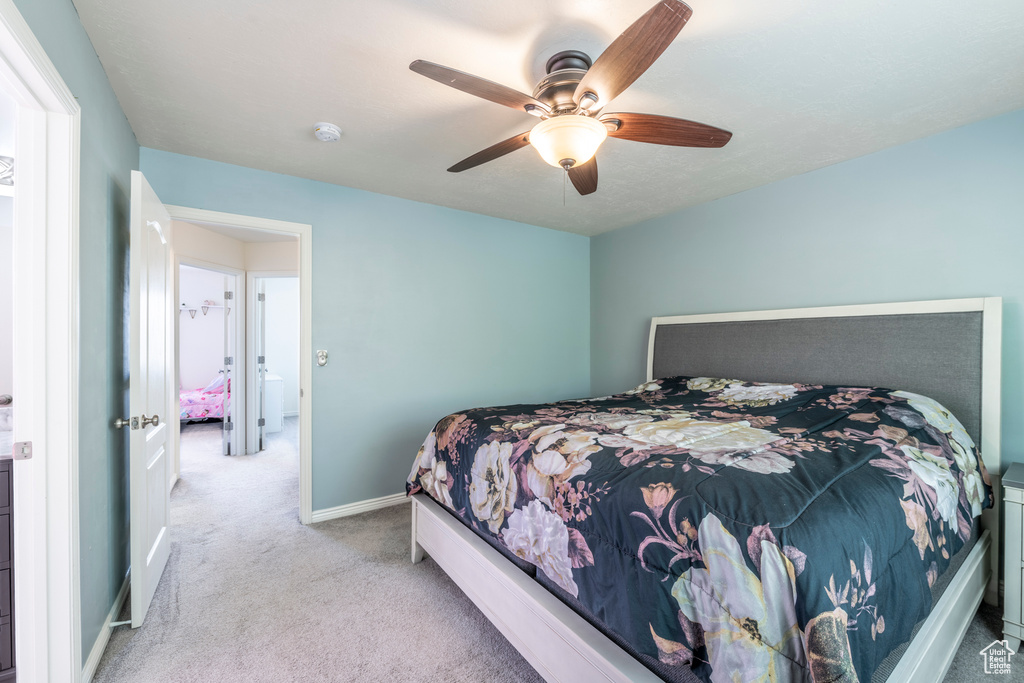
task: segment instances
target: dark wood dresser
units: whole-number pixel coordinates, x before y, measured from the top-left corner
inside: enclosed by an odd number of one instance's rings
[[[8,459],[0,460],[0,683],[12,683],[15,679],[13,598],[13,461]]]

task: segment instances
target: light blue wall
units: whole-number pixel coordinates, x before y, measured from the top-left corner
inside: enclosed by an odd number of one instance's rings
[[[435,421],[447,413],[469,407],[585,396],[589,391],[589,240],[584,237],[328,184],[142,148],[141,169],[164,203],[313,224],[313,348],[329,351],[330,364],[313,369],[313,508],[323,509],[402,491],[415,452]]]
[[[79,485],[82,626],[82,658],[87,657],[128,570],[127,449],[126,435],[112,429],[112,417],[127,413],[127,359],[125,351],[128,220],[131,170],[138,167],[139,147],[89,39],[70,0],[14,0],[18,8],[81,106],[80,227],[80,330]]]
[[[1016,415],[1021,404],[1024,279],[1024,113],[1017,112],[726,198],[588,240],[582,237],[316,182],[144,149],[141,166],[164,202],[314,224],[314,347],[331,351],[331,364],[314,370],[314,509],[320,509],[399,491],[417,446],[437,416],[475,405],[605,394],[633,386],[642,378],[648,321],[654,315],[988,295],[1004,296],[1004,461],[1024,461],[1024,429]],[[70,0],[14,0],[82,107],[81,188],[81,292],[80,508],[83,658],[88,655],[128,567],[126,438],[108,425],[127,410],[126,314],[129,171],[140,166],[139,148]]]
[[[986,296],[1004,297],[1003,378],[1003,464],[1024,460],[1024,422],[1020,419],[1024,368],[1024,112],[1018,111],[698,206],[599,236],[592,241],[591,344],[592,388],[595,394],[613,393],[635,385],[643,378],[650,317],[661,315]]]

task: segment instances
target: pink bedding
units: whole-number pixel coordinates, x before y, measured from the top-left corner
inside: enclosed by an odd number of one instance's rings
[[[180,419],[185,422],[210,418],[224,418],[225,396],[223,382],[215,380],[206,387],[201,389],[180,391]],[[230,396],[230,389],[227,396],[229,406]]]

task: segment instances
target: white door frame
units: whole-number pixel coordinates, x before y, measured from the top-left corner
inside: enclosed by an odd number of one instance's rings
[[[255,311],[257,307],[255,280],[262,278],[299,277],[299,272],[294,270],[278,271],[246,271],[246,360],[244,368],[248,390],[247,399],[249,406],[253,406],[254,410],[246,413],[245,424],[246,443],[249,448],[246,452],[254,452],[254,447],[259,444],[256,407],[259,398],[257,394],[258,384],[256,377],[258,366],[256,362],[256,340],[257,336]],[[302,412],[300,406],[300,422]]]
[[[174,267],[174,293],[175,307],[180,308],[181,299],[180,290],[180,267],[183,265],[215,272],[235,278],[235,295],[240,307],[244,309],[245,295],[245,271],[189,256],[182,256],[174,252],[172,242],[172,248]],[[171,432],[171,446],[173,454],[173,469],[170,486],[172,490],[180,475],[180,410]],[[181,315],[179,311],[174,319],[174,377],[177,381],[172,388],[174,393],[173,402],[179,405],[178,383],[180,379],[180,329]],[[246,315],[244,311],[236,317],[235,340],[236,369],[239,363],[244,363],[246,346],[244,342]],[[232,411],[240,407],[244,415],[246,410],[245,397],[245,376],[242,380],[241,392],[232,391]],[[235,403],[234,398],[237,392],[240,396],[241,403]],[[237,390],[239,382],[235,382],[234,386]],[[177,220],[172,213],[172,220]]]
[[[304,524],[312,523],[312,363],[313,351],[311,347],[312,298],[312,229],[311,225],[170,205],[165,205],[172,219],[186,222],[246,228],[289,235],[297,237],[299,244],[300,322],[300,412],[299,421],[300,499],[300,521]]]
[[[33,459],[14,462],[15,632],[18,679],[26,681],[79,681],[82,673],[80,623],[78,522],[79,242],[79,189],[80,107],[12,0],[0,0],[0,84],[18,104],[16,140],[17,170],[13,266],[15,285],[14,383],[16,387],[15,440],[33,442]]]

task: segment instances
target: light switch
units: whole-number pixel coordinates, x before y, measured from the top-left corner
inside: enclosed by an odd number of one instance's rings
[[[325,366],[328,361],[328,354],[326,350],[316,350],[317,364],[320,366]]]

